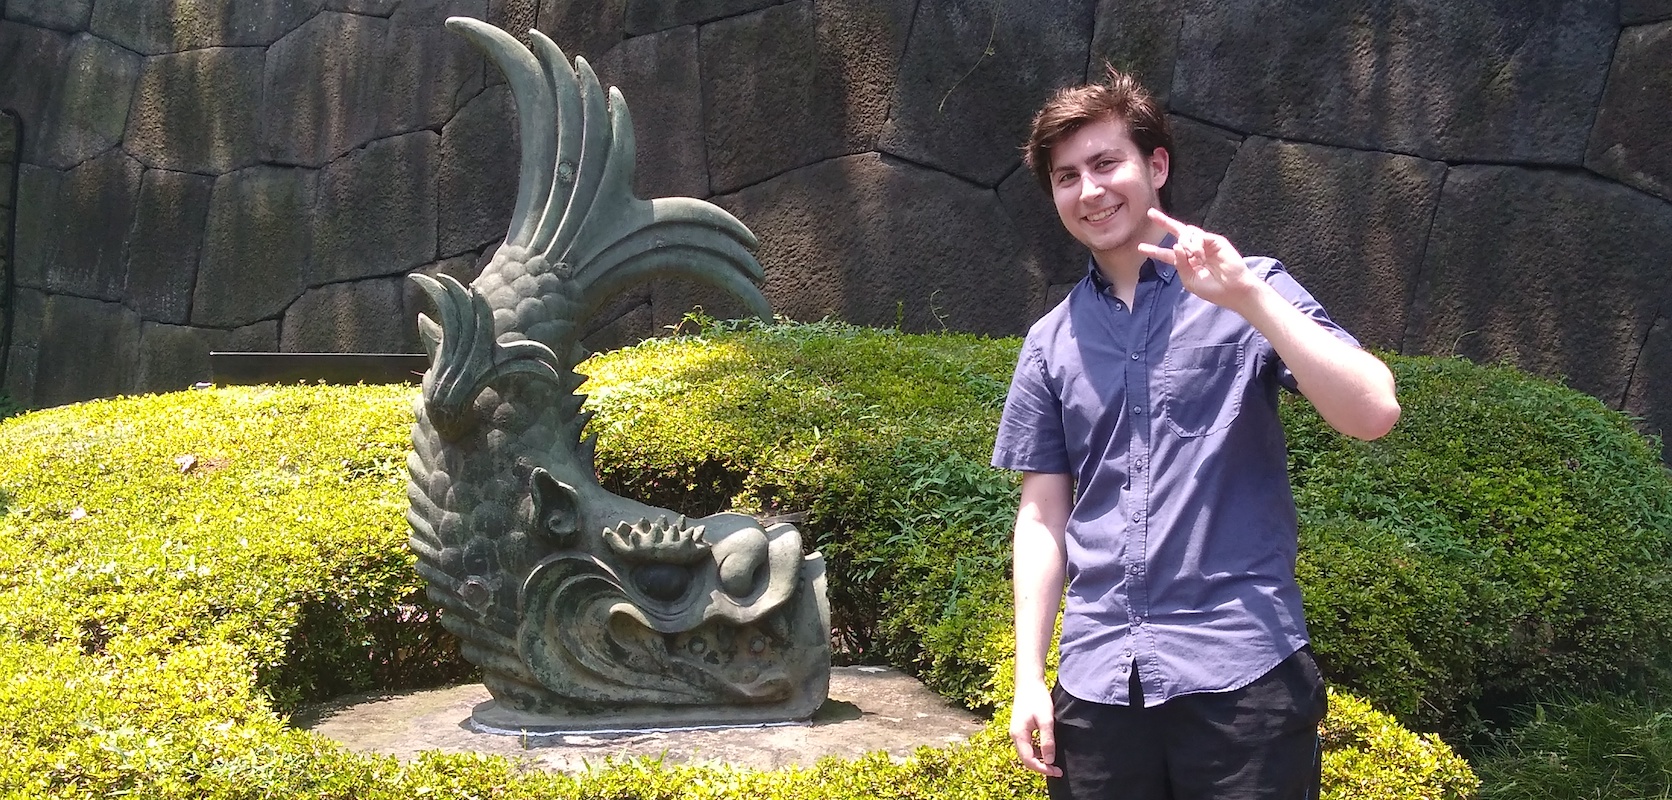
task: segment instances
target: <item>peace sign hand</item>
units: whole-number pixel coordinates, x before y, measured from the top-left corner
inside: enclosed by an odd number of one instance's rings
[[[1225,237],[1179,222],[1154,207],[1148,212],[1151,219],[1174,235],[1176,243],[1169,249],[1140,242],[1139,249],[1146,256],[1172,265],[1176,268],[1186,290],[1208,302],[1234,310],[1239,306],[1252,300],[1263,282],[1246,267],[1242,257]]]

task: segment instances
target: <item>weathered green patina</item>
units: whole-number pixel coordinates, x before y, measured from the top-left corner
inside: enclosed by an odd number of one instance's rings
[[[438,316],[417,319],[430,360],[416,412],[410,468],[410,542],[433,598],[495,699],[472,714],[477,727],[501,731],[596,730],[788,721],[809,717],[825,699],[830,669],[829,614],[821,555],[804,555],[798,530],[732,512],[695,519],[610,493],[597,482],[575,366],[586,354],[579,341],[584,321],[614,294],[635,283],[665,276],[695,277],[726,289],[767,317],[753,235],[731,215],[707,202],[686,198],[640,200],[631,193],[635,143],[626,103],[614,87],[606,94],[583,58],[571,63],[550,38],[531,30],[532,50],[492,25],[456,16],[446,24],[485,51],[504,73],[516,100],[523,146],[518,194],[507,238],[470,288],[447,277],[412,276],[434,302]]]

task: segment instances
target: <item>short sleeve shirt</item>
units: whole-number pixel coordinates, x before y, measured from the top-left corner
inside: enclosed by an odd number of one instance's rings
[[[992,463],[1003,469],[1072,475],[1076,492],[1066,531],[1068,589],[1062,627],[1058,683],[1075,697],[1110,704],[1128,704],[1129,671],[1138,668],[1147,705],[1190,693],[1233,690],[1252,682],[1308,642],[1295,570],[1298,525],[1286,468],[1286,448],[1277,409],[1279,388],[1296,384],[1268,341],[1241,316],[1189,294],[1170,265],[1148,260],[1141,271],[1132,309],[1114,297],[1094,264],[1064,300],[1031,328],[1022,348],[1002,417]],[[1246,264],[1290,303],[1345,342],[1358,345],[1276,260],[1250,257]]]

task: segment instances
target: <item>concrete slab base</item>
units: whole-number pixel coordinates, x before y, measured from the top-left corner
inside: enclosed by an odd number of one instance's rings
[[[810,765],[823,756],[857,757],[880,749],[898,760],[922,745],[939,746],[963,741],[982,727],[984,720],[938,696],[907,675],[882,667],[837,667],[832,670],[829,698],[809,722],[759,726],[674,730],[636,730],[614,733],[511,735],[479,732],[469,723],[473,707],[492,698],[480,684],[396,694],[350,697],[297,712],[292,724],[340,742],[351,750],[409,759],[424,751],[470,752],[521,758],[533,767],[578,772],[613,758],[651,757],[671,763],[712,763],[764,769]]]

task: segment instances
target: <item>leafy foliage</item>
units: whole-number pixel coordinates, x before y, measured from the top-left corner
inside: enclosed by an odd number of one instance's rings
[[[1658,457],[1659,447],[1594,398],[1504,367],[1481,367],[1455,359],[1391,358],[1405,412],[1393,434],[1369,444],[1337,436],[1301,401],[1284,404],[1302,532],[1302,575],[1316,647],[1330,678],[1370,696],[1408,720],[1457,733],[1470,726],[1471,714],[1495,715],[1503,705],[1573,687],[1663,684],[1672,642],[1672,481]]]
[[[1469,767],[1434,734],[1417,735],[1398,725],[1391,717],[1371,708],[1364,700],[1331,689],[1329,714],[1319,730],[1324,744],[1322,797],[1332,800],[1398,800],[1411,797],[1427,800],[1457,800],[1473,797],[1481,784]],[[1399,763],[1400,769],[1386,769],[1388,763]]]
[[[464,671],[442,636],[402,618],[427,618],[419,580],[404,549],[405,433],[397,421],[407,416],[411,396],[404,389],[368,388],[347,396],[340,389],[305,387],[209,392],[93,402],[23,415],[0,424],[9,457],[0,467],[5,513],[0,519],[0,628],[12,643],[76,646],[88,656],[152,657],[195,646],[229,644],[250,655],[258,681],[281,707],[376,686],[399,687],[460,675]]]
[[[433,624],[404,546],[403,483],[411,391],[383,386],[226,389],[104,401],[33,413],[0,423],[10,457],[0,471],[0,744],[12,757],[0,765],[0,797],[349,797],[668,798],[1039,797],[1041,783],[1017,767],[1001,726],[1009,693],[1008,528],[1015,504],[1012,478],[984,465],[1017,343],[958,336],[913,336],[824,324],[721,331],[648,344],[588,363],[604,477],[692,511],[735,506],[794,516],[831,559],[835,603],[853,658],[886,659],[915,670],[950,698],[996,711],[1000,722],[966,745],[924,750],[899,765],[882,756],[768,773],[626,761],[578,777],[526,771],[506,759],[432,755],[410,763],[351,754],[318,737],[286,727],[282,712],[306,700],[363,688],[420,685],[454,677],[464,669]],[[1333,738],[1325,765],[1345,760],[1329,786],[1383,785],[1425,763],[1434,780],[1418,791],[1438,797],[1466,784],[1467,768],[1429,740],[1400,737],[1392,719],[1368,710],[1333,723],[1356,734]]]

